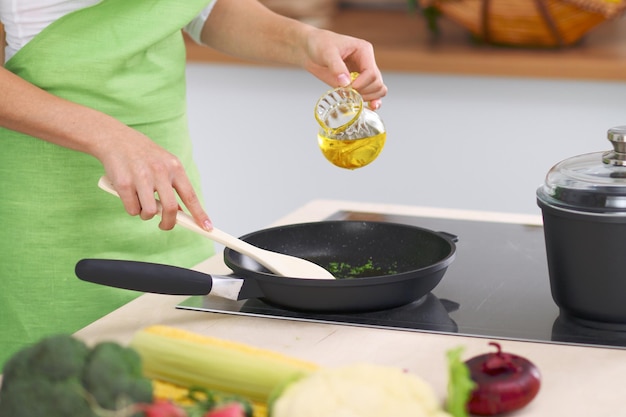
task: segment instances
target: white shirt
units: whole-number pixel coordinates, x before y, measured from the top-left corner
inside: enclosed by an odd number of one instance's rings
[[[5,61],[6,61],[51,23],[68,13],[99,3],[102,0],[0,0],[0,20],[3,24],[6,35]],[[216,0],[210,2],[196,18],[186,26],[185,30],[196,42],[200,43],[200,32]]]

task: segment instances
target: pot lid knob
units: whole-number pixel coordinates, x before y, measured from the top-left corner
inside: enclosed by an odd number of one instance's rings
[[[620,126],[609,129],[607,134],[608,140],[612,143],[614,150],[603,153],[603,163],[618,166],[626,166],[626,125]]]

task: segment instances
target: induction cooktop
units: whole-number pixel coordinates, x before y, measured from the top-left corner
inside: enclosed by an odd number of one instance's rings
[[[626,348],[626,332],[586,327],[561,314],[551,296],[542,226],[481,221],[448,219],[340,211],[327,220],[367,220],[402,223],[448,233],[458,237],[456,256],[442,280],[432,292],[415,302],[393,309],[363,313],[347,313],[337,314],[300,312],[285,310],[256,299],[233,301],[212,296],[193,296],[180,303],[176,308],[227,314],[243,315],[279,319],[318,322],[347,325],[503,339],[565,344]]]

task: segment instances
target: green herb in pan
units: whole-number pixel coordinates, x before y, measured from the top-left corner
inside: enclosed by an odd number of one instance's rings
[[[391,266],[386,268],[382,268],[378,266],[375,266],[373,261],[370,257],[366,263],[357,266],[344,262],[330,262],[326,268],[338,279],[345,279],[367,277],[393,274],[398,272],[395,269],[397,265],[395,263]]]

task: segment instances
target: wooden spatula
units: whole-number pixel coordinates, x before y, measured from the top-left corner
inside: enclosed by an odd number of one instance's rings
[[[176,214],[176,220],[177,224],[188,229],[204,236],[212,240],[253,259],[277,275],[294,278],[323,279],[336,279],[331,273],[322,267],[314,263],[307,260],[259,248],[224,232],[216,228],[208,231],[199,226],[190,215],[180,210]],[[100,188],[114,195],[120,197],[107,177],[102,176],[98,184]],[[159,214],[161,213],[161,205],[157,199]]]

